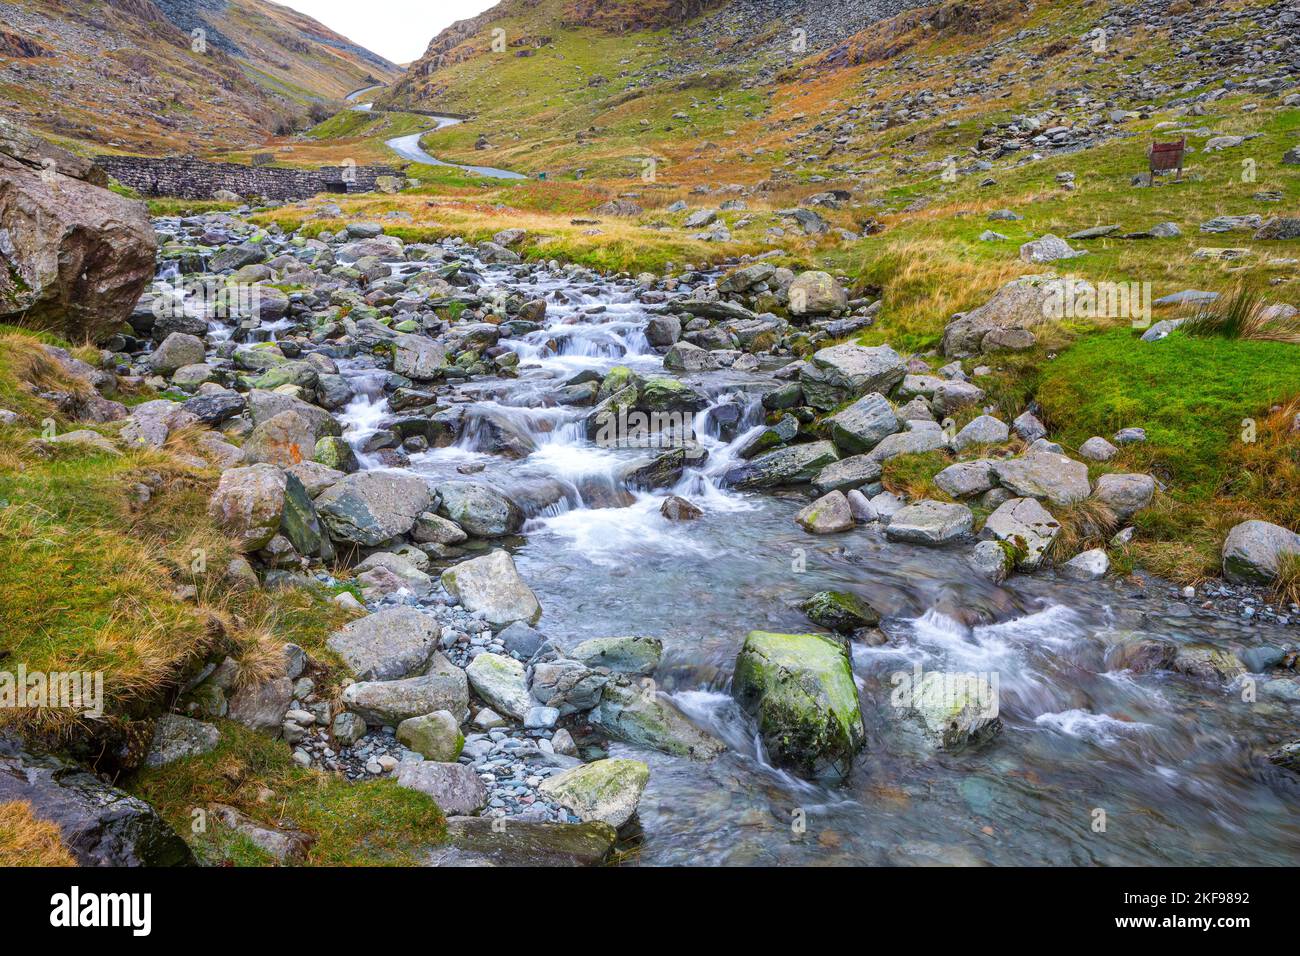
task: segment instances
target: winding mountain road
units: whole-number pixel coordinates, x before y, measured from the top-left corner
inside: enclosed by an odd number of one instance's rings
[[[459,124],[461,119],[449,116],[431,115],[436,125],[415,133],[393,138],[385,141],[385,145],[400,157],[406,160],[425,164],[450,167],[486,177],[505,179],[526,179],[526,175],[513,171],[485,166],[459,164],[443,161],[424,150],[420,144],[421,137],[426,133]],[[384,83],[352,91],[345,99],[354,104],[351,109],[362,112],[373,112],[373,102],[357,102],[365,94],[384,88]]]

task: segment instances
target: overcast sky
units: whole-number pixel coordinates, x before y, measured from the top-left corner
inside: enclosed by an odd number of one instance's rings
[[[497,0],[276,0],[283,4],[307,14],[344,36],[396,63],[410,62],[422,55],[431,39],[444,28],[456,21],[473,16],[496,4]]]

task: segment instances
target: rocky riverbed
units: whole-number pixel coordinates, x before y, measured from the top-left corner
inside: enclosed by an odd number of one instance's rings
[[[298,762],[358,780],[387,776],[433,796],[450,815],[565,826],[647,863],[1270,863],[1293,859],[1299,847],[1293,750],[1300,696],[1295,670],[1298,609],[1269,602],[1257,588],[1288,543],[1267,525],[1233,531],[1224,566],[1240,585],[1210,584],[1189,594],[1152,580],[1110,575],[1105,550],[1058,556],[1056,510],[1091,500],[1122,526],[1152,499],[1156,481],[1144,475],[1089,476],[1027,409],[1007,423],[986,407],[975,369],[991,341],[1016,342],[1018,309],[1038,307],[1041,283],[1011,283],[988,307],[956,318],[944,339],[951,359],[836,343],[874,321],[875,303],[850,300],[834,277],[752,261],[720,274],[680,264],[664,276],[611,276],[518,255],[519,229],[485,242],[404,243],[369,221],[307,239],[222,213],[158,220],[159,276],[106,353],[105,369],[168,396],[130,409],[96,404],[104,419],[126,418],[119,440],[159,447],[178,429],[202,427],[201,454],[223,470],[209,509],[246,551],[225,573],[257,587],[332,587],[357,617],[327,642],[355,675],[334,695],[314,683],[314,663],[290,646],[284,674],[257,686],[236,685],[237,662],[213,659],[158,729],[150,759],[165,763],[213,746],[205,721],[226,716],[283,739]],[[934,480],[950,501],[908,501],[882,488],[882,464],[901,454],[941,449],[956,457]],[[1143,437],[1140,423],[1087,444],[1083,458]],[[430,862],[460,863],[488,853],[472,841]]]

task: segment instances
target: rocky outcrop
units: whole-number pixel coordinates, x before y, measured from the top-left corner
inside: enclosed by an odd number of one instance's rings
[[[195,859],[183,839],[146,803],[104,782],[98,777],[58,758],[25,752],[14,740],[0,737],[0,802],[18,801],[30,804],[32,816],[58,825],[63,841],[81,866],[159,866],[192,865]]]
[[[99,341],[125,322],[154,273],[156,240],[144,206],[105,189],[102,171],[5,121],[0,121],[0,264],[0,322],[15,322],[50,331],[70,341]]]

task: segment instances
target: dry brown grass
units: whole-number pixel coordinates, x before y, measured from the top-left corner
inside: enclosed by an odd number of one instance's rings
[[[56,390],[68,392],[79,397],[88,396],[92,388],[89,382],[68,373],[63,367],[49,352],[49,347],[32,336],[18,332],[0,333],[0,352],[4,355],[8,374],[20,383],[24,383],[42,391]]]
[[[64,843],[60,829],[56,824],[36,818],[29,803],[21,801],[0,803],[0,867],[71,867],[79,865]]]
[[[1052,507],[1052,514],[1060,525],[1060,530],[1051,548],[1050,555],[1053,562],[1060,564],[1085,550],[1105,547],[1117,528],[1118,523],[1114,512],[1098,499],[1088,498],[1062,507]]]
[[[1287,604],[1300,605],[1300,555],[1294,554],[1284,554],[1279,558],[1277,578],[1272,587],[1273,592],[1279,602]]]

